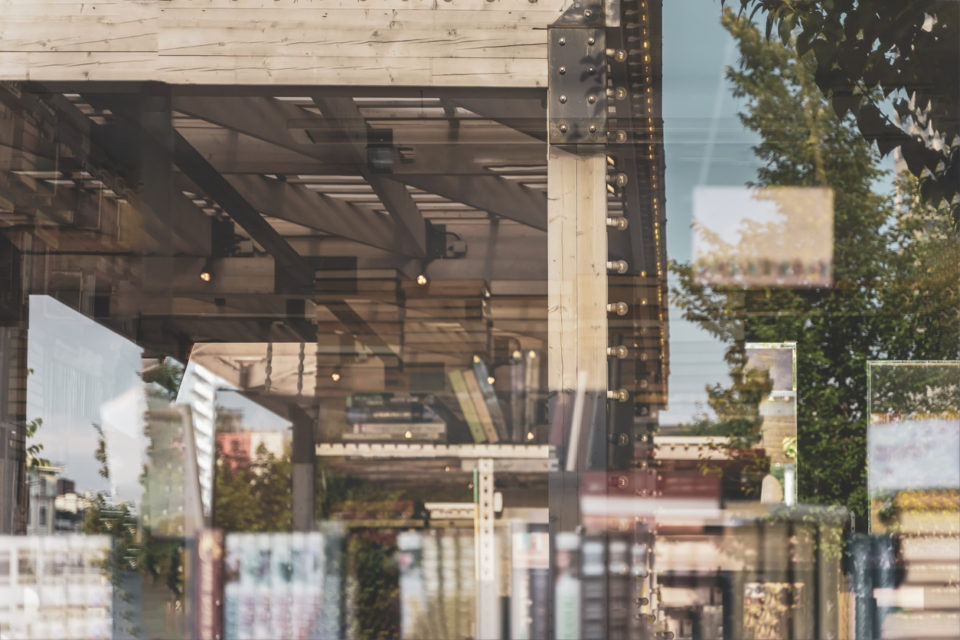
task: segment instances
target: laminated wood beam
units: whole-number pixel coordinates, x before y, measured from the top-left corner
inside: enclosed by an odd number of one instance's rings
[[[301,185],[289,183],[253,175],[235,175],[228,177],[228,181],[256,208],[266,215],[296,223],[319,231],[402,255],[408,252],[408,248],[397,240],[400,232],[395,222],[377,213],[307,189]]]
[[[0,24],[0,79],[15,81],[33,80],[158,81],[180,84],[304,84],[330,86],[485,87],[541,87],[546,85],[546,27],[562,12],[563,0],[452,0],[443,3],[421,0],[399,3],[382,0],[233,1],[215,0],[102,0],[95,2],[63,0],[3,0]]]
[[[516,221],[542,231],[547,231],[547,198],[542,192],[530,189],[513,181],[488,173],[484,175],[453,176],[435,175],[415,175],[395,174],[393,178],[404,183],[487,212],[494,215]]]
[[[370,170],[366,165],[365,160],[368,127],[366,121],[352,98],[315,97],[314,101],[320,109],[325,119],[338,129],[352,145],[352,156],[358,163],[362,163],[361,174],[374,191],[384,206],[397,223],[404,236],[412,243],[420,257],[426,256],[426,223],[416,204],[404,186]]]

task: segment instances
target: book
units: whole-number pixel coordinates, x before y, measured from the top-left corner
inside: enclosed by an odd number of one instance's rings
[[[483,443],[487,442],[487,438],[476,409],[468,391],[464,378],[463,370],[452,370],[447,373],[451,386],[454,392],[471,434],[476,443]]]
[[[560,532],[555,537],[555,556],[556,576],[554,602],[555,611],[554,636],[555,640],[578,640],[580,636],[580,613],[581,609],[580,578],[580,535],[570,532]]]
[[[515,442],[526,442],[527,427],[524,417],[526,389],[525,362],[521,352],[517,351],[512,356],[509,367],[510,379],[510,399],[509,408],[511,439]]]
[[[526,523],[520,519],[510,522],[512,568],[511,573],[511,595],[510,614],[511,640],[530,640],[530,622],[529,576],[527,564],[527,549],[529,545],[527,527]]]
[[[506,423],[500,403],[497,397],[495,389],[489,380],[490,374],[485,362],[479,355],[473,355],[473,365],[474,375],[482,395],[483,400],[487,407],[494,426],[499,436],[499,441],[509,441],[509,435]]]
[[[408,422],[434,422],[440,420],[431,407],[419,402],[390,402],[379,406],[348,407],[345,411],[346,421],[351,424],[376,422],[389,423],[397,422],[401,423]]]
[[[470,374],[472,372],[465,372],[463,376],[469,395],[472,400],[481,424],[486,435],[488,441],[495,444],[501,441],[500,436],[494,425],[486,403],[475,376]]]
[[[581,637],[585,640],[606,640],[606,610],[607,604],[605,546],[605,540],[603,534],[589,534],[583,538],[581,549]]]

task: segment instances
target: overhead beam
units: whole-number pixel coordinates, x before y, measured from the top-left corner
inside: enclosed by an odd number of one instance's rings
[[[366,121],[352,98],[315,97],[314,101],[320,109],[325,119],[339,130],[351,143],[353,156],[361,165],[361,174],[374,191],[391,216],[395,219],[407,238],[413,243],[421,257],[426,256],[426,223],[416,204],[403,184],[390,181],[382,175],[374,173],[366,166],[365,159],[368,127]]]
[[[461,97],[448,99],[449,103],[468,110],[482,117],[491,119],[539,140],[546,141],[546,96],[540,96],[532,99],[527,97]]]
[[[396,174],[391,177],[404,183],[507,219],[513,220],[543,231],[547,231],[547,198],[545,194],[488,172],[487,175],[471,176],[417,175]]]
[[[542,87],[546,85],[546,27],[562,13],[564,0],[497,0],[496,4],[464,0],[437,3],[433,0],[413,0],[399,4],[387,0],[347,3],[337,0],[278,0],[264,3],[260,0],[150,0],[89,3],[59,0],[4,0],[0,56],[0,80],[159,81],[179,84],[365,86],[449,87]]]
[[[347,160],[344,156],[342,144],[315,144],[308,147],[292,149],[227,128],[178,126],[178,130],[223,174],[251,173],[264,174],[359,175],[359,163]],[[402,127],[396,127],[395,138],[406,151],[404,160],[394,166],[393,173],[401,174],[491,175],[485,165],[545,166],[545,144],[531,139],[525,142],[511,142],[501,145],[475,141],[470,137],[457,136],[454,140],[442,142],[419,142],[406,140]]]
[[[174,130],[174,161],[181,171],[202,189],[204,193],[214,200],[256,241],[277,261],[278,267],[284,270],[296,287],[310,289],[313,285],[314,270],[261,215],[231,183],[225,178],[179,133]]]
[[[399,229],[394,221],[380,214],[310,190],[299,184],[285,182],[256,175],[233,175],[227,179],[256,209],[267,215],[299,224],[312,229],[402,255],[413,253],[399,239]]]
[[[348,162],[362,167],[359,172],[373,189],[381,202],[399,224],[399,240],[405,254],[421,257],[426,256],[426,223],[411,197],[402,187],[366,170],[365,162],[366,124],[351,98],[331,98],[324,113],[329,116],[323,126],[334,125],[339,131],[343,141],[338,148]],[[267,98],[229,99],[221,100],[206,98],[183,98],[175,101],[176,109],[233,130],[312,157],[324,146],[301,142],[287,126],[288,121],[303,118],[305,113],[302,109]]]

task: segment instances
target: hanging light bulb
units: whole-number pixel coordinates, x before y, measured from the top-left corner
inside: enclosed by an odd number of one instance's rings
[[[417,275],[416,280],[417,284],[421,286],[425,286],[428,282],[428,280],[425,274],[421,273]]]

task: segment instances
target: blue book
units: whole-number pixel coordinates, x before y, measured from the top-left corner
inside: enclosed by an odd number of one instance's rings
[[[490,374],[486,365],[482,358],[478,355],[473,355],[473,367],[475,376],[488,410],[495,429],[499,436],[499,440],[503,442],[511,441],[509,435],[503,413],[495,391],[490,379]]]

